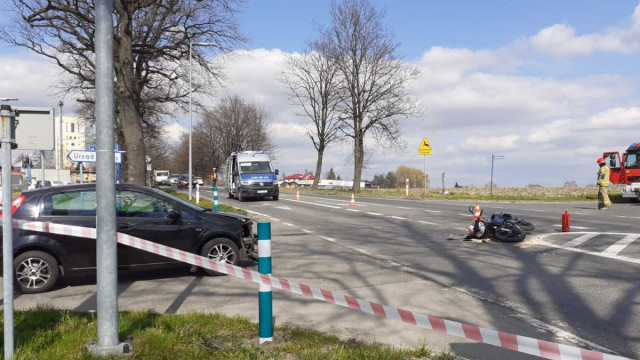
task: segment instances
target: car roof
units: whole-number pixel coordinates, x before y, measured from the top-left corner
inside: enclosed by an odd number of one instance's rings
[[[79,191],[82,190],[96,190],[96,183],[84,183],[82,184],[76,184],[64,185],[53,187],[47,187],[23,191],[24,194],[32,195],[49,192]],[[130,184],[116,184],[116,189],[121,190],[128,190],[149,191],[150,189],[143,186],[134,185]]]

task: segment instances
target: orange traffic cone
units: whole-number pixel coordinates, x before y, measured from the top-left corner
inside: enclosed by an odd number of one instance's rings
[[[351,198],[350,205],[351,206],[356,206],[355,199],[355,197],[353,193]]]
[[[475,217],[479,217],[481,214],[481,210],[479,204],[479,202],[476,202],[475,208],[474,211],[474,215]]]
[[[299,190],[297,190],[295,200],[300,200],[300,197]]]

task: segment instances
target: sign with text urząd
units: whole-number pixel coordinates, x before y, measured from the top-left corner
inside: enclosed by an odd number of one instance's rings
[[[91,162],[96,162],[97,157],[95,151],[77,150],[73,150],[68,152],[67,156],[71,161],[76,162],[80,162],[84,163]],[[115,164],[121,164],[122,160],[121,153],[115,152]]]
[[[418,150],[418,154],[421,155],[432,155],[432,148],[429,142],[426,137],[424,137]]]

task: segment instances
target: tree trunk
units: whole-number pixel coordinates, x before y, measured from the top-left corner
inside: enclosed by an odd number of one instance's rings
[[[123,136],[123,146],[127,151],[124,155],[127,159],[125,167],[126,178],[124,182],[144,186],[146,177],[145,150],[142,127],[142,119],[136,106],[140,98],[140,90],[135,75],[132,48],[132,26],[130,10],[125,2],[117,1],[116,6],[120,21],[116,30],[119,42],[114,69],[116,77],[116,94],[118,109]]]
[[[357,130],[354,140],[354,174],[353,193],[360,193],[360,184],[361,178],[364,162],[364,134]]]
[[[317,161],[314,180],[313,181],[312,186],[312,190],[316,190],[318,188],[318,184],[321,177],[322,168],[323,156],[324,148],[320,147],[318,150]]]

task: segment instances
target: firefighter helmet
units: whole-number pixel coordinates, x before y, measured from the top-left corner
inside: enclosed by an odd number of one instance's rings
[[[602,164],[605,163],[605,159],[601,157],[599,158],[598,158],[597,162],[598,164]]]

